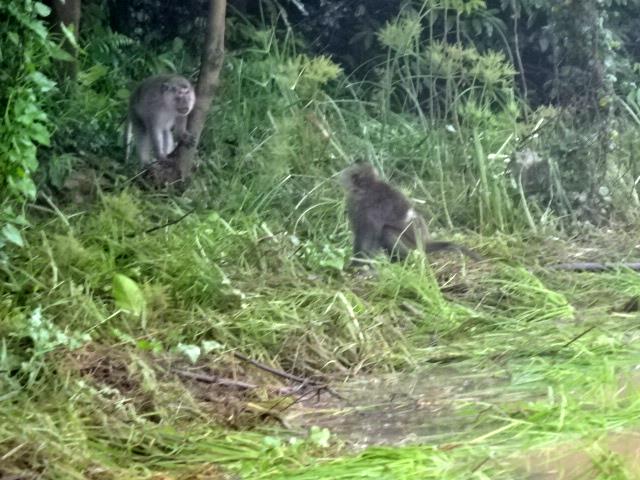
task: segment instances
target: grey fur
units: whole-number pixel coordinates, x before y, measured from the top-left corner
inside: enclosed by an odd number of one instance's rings
[[[155,75],[147,78],[140,83],[130,96],[127,127],[125,135],[126,159],[130,159],[131,147],[131,139],[135,139],[137,155],[143,167],[155,161],[166,161],[168,156],[176,146],[176,138],[180,141],[188,141],[189,137],[186,129],[188,116],[195,104],[195,93],[190,81],[179,75]]]
[[[377,171],[370,164],[362,163],[348,168],[341,173],[340,180],[347,193],[347,212],[354,238],[354,262],[359,262],[373,255],[381,249],[393,259],[402,259],[413,249],[419,248],[427,253],[448,250],[458,251],[476,260],[482,259],[479,255],[467,248],[448,241],[430,241],[426,221],[414,210],[410,201],[399,191],[379,178]]]

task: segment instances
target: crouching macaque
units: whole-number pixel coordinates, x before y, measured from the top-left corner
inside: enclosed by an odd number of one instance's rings
[[[186,129],[188,116],[195,104],[195,93],[190,81],[179,75],[159,75],[149,77],[142,81],[131,94],[129,105],[127,129],[125,143],[127,160],[130,156],[131,136],[135,140],[137,155],[143,167],[148,167],[153,161],[166,162],[168,156],[174,149],[176,145],[174,138],[179,142],[188,143],[193,141]]]
[[[346,191],[347,201],[347,214],[353,234],[353,264],[358,264],[371,257],[381,250],[387,253],[393,260],[402,259],[413,249],[419,248],[428,253],[447,250],[460,251],[475,260],[482,260],[479,255],[465,247],[446,241],[428,241],[428,230],[424,219],[416,212],[411,203],[401,192],[379,178],[378,171],[369,163],[358,163],[344,170],[340,176],[341,183]]]

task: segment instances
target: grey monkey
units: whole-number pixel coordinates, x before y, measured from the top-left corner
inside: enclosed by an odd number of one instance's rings
[[[358,264],[381,249],[394,260],[402,259],[413,249],[420,249],[428,253],[449,250],[459,251],[475,260],[482,260],[478,254],[465,247],[449,241],[430,241],[426,223],[422,216],[416,212],[411,203],[401,192],[382,180],[373,166],[367,163],[358,163],[344,170],[340,176],[341,183],[346,191],[347,199],[347,214],[353,234],[354,247],[353,248],[354,264]]]
[[[181,75],[170,75],[151,76],[142,81],[135,89],[130,96],[125,143],[126,149],[126,160],[130,158],[131,137],[135,138],[137,154],[142,165],[146,167],[155,160],[163,163],[175,147],[174,134],[178,141],[190,142],[191,138],[186,129],[188,116],[195,104],[195,92],[190,82]]]

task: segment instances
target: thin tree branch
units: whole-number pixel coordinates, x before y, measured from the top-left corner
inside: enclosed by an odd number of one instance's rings
[[[268,366],[249,358],[242,354],[237,352],[233,352],[235,357],[252,365],[258,368],[280,377],[294,381],[301,384],[303,386],[313,386],[318,395],[323,391],[325,391],[331,395],[341,400],[346,401],[347,399],[336,392],[326,384],[310,379],[297,376]]]
[[[284,371],[273,368],[250,358],[238,352],[234,352],[234,356],[239,359],[252,365],[260,369],[280,377],[291,380],[296,382],[315,386],[321,383],[310,379],[301,377],[288,373]]]
[[[204,383],[217,384],[225,386],[235,387],[246,390],[259,388],[257,385],[245,382],[230,379],[217,376],[198,373],[194,373],[182,370],[178,370],[174,369],[173,372],[181,377],[199,381]]]
[[[513,24],[514,46],[516,61],[517,61],[523,90],[523,95],[525,102],[527,101],[528,93],[527,85],[524,68],[520,52],[518,32],[518,24],[520,13],[516,4],[516,0],[512,0],[511,4],[513,12]],[[528,117],[527,110],[525,107],[524,111],[525,119],[528,123]]]
[[[561,348],[565,348],[569,346],[576,341],[597,327],[594,325],[585,330],[581,333],[577,335],[569,341],[562,345]]]
[[[188,216],[195,212],[196,208],[194,207],[178,218],[161,225],[150,228],[144,231],[143,233],[148,234],[160,229],[173,225],[177,224],[178,223]]]

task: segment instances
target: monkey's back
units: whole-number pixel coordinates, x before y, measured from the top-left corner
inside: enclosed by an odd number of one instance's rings
[[[406,222],[406,216],[412,205],[406,197],[401,192],[385,182],[377,180],[371,180],[371,182],[363,188],[353,192],[348,201],[348,209],[350,218],[353,221],[359,212],[365,212],[368,221],[401,228]]]

